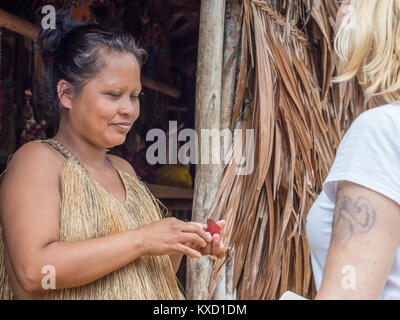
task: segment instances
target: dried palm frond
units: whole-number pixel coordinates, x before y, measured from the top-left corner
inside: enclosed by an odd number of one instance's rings
[[[253,129],[255,142],[254,155],[254,171],[248,175],[237,175],[238,164],[233,162],[225,167],[219,191],[206,216],[227,221],[224,239],[227,246],[234,249],[234,265],[233,286],[237,291],[237,299],[277,299],[287,289],[310,298],[314,297],[310,252],[305,234],[305,220],[308,212],[322,188],[322,184],[328,173],[340,141],[353,119],[374,104],[364,105],[361,91],[356,81],[332,86],[331,79],[335,69],[335,57],[332,45],[335,26],[334,22],[338,6],[335,1],[285,0],[266,1],[243,0],[242,30],[240,62],[231,128]],[[211,297],[224,259],[215,261],[208,296]],[[245,141],[244,135],[236,135],[230,151],[230,158],[241,152],[240,147]]]

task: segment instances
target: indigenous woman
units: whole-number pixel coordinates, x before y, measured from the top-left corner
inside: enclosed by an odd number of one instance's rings
[[[138,48],[132,36],[125,32],[112,30],[97,24],[85,24],[72,21],[70,12],[58,12],[56,29],[42,30],[38,41],[44,56],[52,58],[47,70],[48,93],[52,96],[53,105],[61,115],[57,134],[52,139],[35,141],[23,145],[13,156],[2,178],[0,189],[0,207],[2,231],[0,239],[0,299],[184,299],[175,275],[183,254],[193,258],[210,254],[221,258],[226,251],[218,235],[211,236],[200,223],[185,222],[172,218],[163,218],[159,204],[139,178],[130,164],[123,159],[107,153],[108,149],[124,143],[126,136],[139,114],[139,96],[141,91],[140,72],[144,51]],[[224,227],[224,221],[218,221],[219,227]]]

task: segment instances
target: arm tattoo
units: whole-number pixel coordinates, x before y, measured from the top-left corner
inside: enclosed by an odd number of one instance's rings
[[[375,224],[376,214],[375,210],[370,201],[364,197],[353,198],[344,194],[339,189],[338,191],[337,212],[335,213],[333,222],[331,239],[332,243],[346,242],[351,239],[352,235],[356,233],[367,233],[373,226]]]

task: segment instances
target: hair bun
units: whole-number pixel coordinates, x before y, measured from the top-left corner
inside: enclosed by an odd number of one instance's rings
[[[73,21],[72,8],[61,8],[56,11],[56,29],[41,29],[37,40],[42,56],[45,58],[53,57],[59,46],[61,39],[68,33],[77,27],[87,25],[88,23],[84,21]],[[41,8],[38,9],[41,10]]]

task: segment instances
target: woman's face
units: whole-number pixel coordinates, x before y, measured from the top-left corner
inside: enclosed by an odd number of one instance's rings
[[[103,148],[110,148],[124,143],[127,134],[138,117],[140,112],[139,99],[138,97],[141,91],[140,72],[140,68],[135,55],[124,53],[122,54],[109,54],[103,57],[107,65],[97,75],[86,84],[78,98],[73,102],[68,115],[70,124],[75,132],[80,136],[96,146]]]

